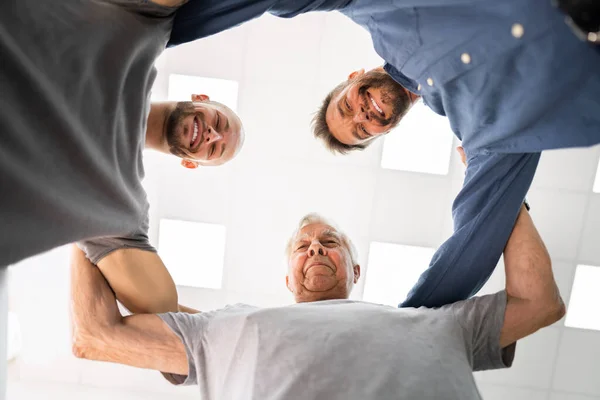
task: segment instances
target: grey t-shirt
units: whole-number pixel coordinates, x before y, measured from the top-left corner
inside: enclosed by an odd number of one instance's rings
[[[230,306],[224,309],[200,314],[170,313],[159,315],[181,339],[187,352],[189,371],[188,377],[164,374],[174,384],[198,384],[202,399],[345,399],[481,399],[471,371],[507,367],[512,364],[516,343],[501,350],[499,340],[506,304],[505,291],[492,295],[474,298],[437,309],[399,309],[387,306],[348,300],[334,300],[263,309],[245,305]]]
[[[150,102],[149,94],[156,74],[153,64],[168,40],[175,8],[164,7],[145,1],[105,0],[6,0],[0,4],[0,176],[0,266],[6,266],[26,257],[60,245],[91,237],[129,235],[145,223],[148,205],[141,181],[143,176],[142,153]]]

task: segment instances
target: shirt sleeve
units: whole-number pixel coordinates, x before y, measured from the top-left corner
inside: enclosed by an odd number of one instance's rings
[[[213,0],[211,1],[189,1],[180,8],[176,13],[169,42],[167,46],[170,47],[192,41],[209,36],[234,27],[243,23],[259,17],[267,12],[280,17],[289,18],[311,11],[327,11],[341,9],[348,5],[352,0],[258,0],[242,2],[238,0]]]
[[[138,229],[124,236],[112,237],[103,237],[90,239],[78,242],[77,244],[85,253],[88,259],[94,264],[96,264],[109,254],[115,250],[131,248],[154,252],[157,250],[150,244],[148,235],[149,225],[148,205],[146,211]]]
[[[197,365],[200,356],[202,337],[208,321],[208,317],[207,313],[188,314],[189,313],[166,313],[158,315],[180,339],[184,346],[186,352],[188,363],[188,376],[168,373],[162,373],[165,378],[171,383],[175,385],[196,385],[198,382]]]
[[[492,369],[506,368],[512,366],[516,348],[516,342],[504,348],[500,348],[500,336],[504,321],[507,299],[506,292],[502,291],[495,294],[472,298],[468,300],[460,301],[444,307],[452,311],[458,323],[462,328],[467,348],[469,352],[473,370],[478,371]]]
[[[480,154],[469,159],[464,186],[453,204],[454,233],[435,253],[429,267],[421,276],[400,307],[438,307],[468,298],[474,294],[484,285],[496,266],[511,233],[522,203],[530,186],[539,161],[540,153],[529,153],[525,154]]]

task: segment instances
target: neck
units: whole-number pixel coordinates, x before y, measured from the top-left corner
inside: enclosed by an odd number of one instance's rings
[[[159,151],[164,151],[165,146],[167,146],[166,139],[165,130],[167,118],[169,114],[168,103],[158,103],[152,103],[148,118],[145,143],[145,147]]]

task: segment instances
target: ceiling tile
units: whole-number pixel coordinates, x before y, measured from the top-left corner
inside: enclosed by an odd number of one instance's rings
[[[508,369],[486,371],[481,374],[485,375],[483,381],[487,383],[501,384],[541,389],[549,389],[551,382],[554,362],[556,355],[557,344],[559,339],[560,329],[549,327],[541,330],[530,336],[523,339],[518,342],[514,362],[512,367]]]
[[[553,389],[563,391],[581,394],[600,396],[600,381],[598,378],[598,371],[600,371],[600,338],[600,332],[585,330],[565,328],[560,341],[556,363],[556,369],[554,377]]]
[[[168,49],[163,53],[165,58],[163,69],[168,73],[174,73],[190,75],[196,75],[240,81],[243,77],[245,64],[245,52],[248,42],[249,24],[243,24],[215,35]]]
[[[559,392],[553,391],[550,393],[550,397],[549,400],[600,400],[600,396],[588,396],[571,393],[563,392]]]
[[[590,329],[600,331],[600,291],[600,266],[577,265],[573,285],[571,290],[569,304],[564,326],[575,328]]]
[[[450,128],[448,119],[435,113],[419,100],[411,109],[395,129],[390,132],[384,139],[381,163],[382,168],[397,170],[443,175],[447,175],[449,171],[450,160],[454,135]]]
[[[163,261],[170,273],[176,285],[181,286],[221,289],[222,283],[226,236],[226,227],[222,225],[167,219],[160,219],[159,231],[158,251]]]
[[[397,308],[399,302],[405,299],[419,277],[428,267],[435,250],[433,248],[410,246],[393,243],[371,242],[366,267],[362,272],[365,277],[363,300],[369,302],[389,305]]]
[[[531,216],[553,259],[574,260],[577,256],[586,206],[589,197],[585,194],[556,190],[532,189],[527,196],[531,206]]]
[[[589,205],[584,218],[584,224],[579,253],[578,261],[595,265],[600,265],[600,194],[591,194],[589,201]]]
[[[316,80],[318,75],[318,63],[320,51],[318,44],[322,35],[325,17],[325,13],[309,13],[290,19],[280,18],[267,14],[254,21],[247,23],[247,43],[244,54],[246,67],[244,74],[246,80],[264,80],[280,82],[299,80],[306,82],[312,82]]]
[[[483,383],[477,385],[484,400],[504,400],[508,399],[513,400],[547,400],[547,391],[545,390],[521,388]]]
[[[385,170],[378,173],[374,201],[374,207],[371,228],[372,240],[376,241],[400,243],[429,247],[438,247],[443,239],[441,232],[444,216],[451,211],[451,203],[448,195],[450,188],[451,181],[445,177],[426,174],[420,174]]]
[[[531,186],[535,188],[558,189],[577,191],[588,193],[591,191],[594,176],[600,156],[600,146],[588,148],[578,148],[555,150],[543,151],[535,176]]]

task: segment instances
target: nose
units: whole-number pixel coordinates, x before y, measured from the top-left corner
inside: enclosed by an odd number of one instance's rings
[[[214,142],[217,142],[223,139],[223,136],[212,128],[209,127],[208,130],[207,134],[205,136],[205,140],[206,144],[210,144]]]
[[[371,119],[371,115],[370,117],[369,110],[363,105],[361,105],[358,109],[354,116],[354,122],[358,123],[363,122],[370,121]]]
[[[322,246],[320,242],[312,242],[308,250],[308,253],[309,257],[313,257],[316,255],[324,256],[327,254],[326,249]]]

